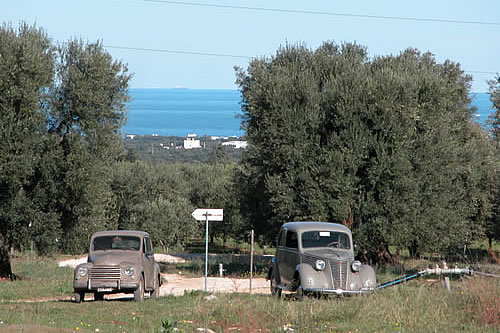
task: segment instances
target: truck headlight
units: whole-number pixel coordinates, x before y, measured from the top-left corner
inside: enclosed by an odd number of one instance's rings
[[[321,271],[325,269],[326,265],[325,261],[320,259],[315,262],[315,266],[316,270],[317,270]]]
[[[79,267],[78,270],[78,276],[83,277],[87,275],[88,273],[88,269],[85,267]]]
[[[135,271],[134,267],[130,266],[127,266],[124,271],[125,275],[129,276],[129,277],[133,276]]]
[[[351,267],[353,272],[359,272],[361,268],[362,264],[360,261],[355,260],[355,261],[352,262]]]

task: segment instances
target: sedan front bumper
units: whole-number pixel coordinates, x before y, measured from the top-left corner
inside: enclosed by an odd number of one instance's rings
[[[334,289],[320,288],[303,288],[304,293],[316,293],[330,295],[335,295],[339,297],[346,295],[354,295],[367,294],[371,294],[375,292],[374,288],[367,289],[353,290]]]

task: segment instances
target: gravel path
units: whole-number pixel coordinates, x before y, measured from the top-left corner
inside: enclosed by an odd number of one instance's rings
[[[162,273],[163,284],[160,289],[160,296],[172,295],[176,296],[180,296],[187,292],[195,290],[204,290],[205,286],[205,280],[203,276],[194,278],[186,277],[181,274]],[[248,293],[250,280],[246,279],[223,277],[207,277],[207,289],[210,292],[225,293]],[[254,278],[252,281],[252,293],[259,294],[270,294],[269,282],[262,278]],[[155,254],[155,260],[158,262],[170,263],[185,262],[185,259],[176,256],[161,254]],[[68,266],[73,268],[82,263],[87,261],[87,256],[79,258],[66,260],[59,262],[60,267]],[[120,297],[132,297],[132,295],[123,295]],[[108,295],[107,298],[118,296],[118,295]]]

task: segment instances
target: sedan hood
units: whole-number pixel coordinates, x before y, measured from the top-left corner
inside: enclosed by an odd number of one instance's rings
[[[304,251],[304,253],[310,255],[327,259],[332,260],[353,260],[353,258],[352,254],[348,251],[344,251],[336,249],[330,248],[315,248],[317,249],[313,249]]]
[[[107,265],[105,266],[114,265],[119,265],[124,262],[133,263],[140,263],[140,257],[141,253],[139,251],[119,250],[109,250],[107,251],[96,251],[92,253],[89,257],[88,261],[93,263],[95,265]]]

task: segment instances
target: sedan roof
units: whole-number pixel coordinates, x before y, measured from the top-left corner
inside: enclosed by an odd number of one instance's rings
[[[142,231],[128,230],[109,230],[105,231],[101,231],[94,233],[92,237],[103,236],[114,236],[118,235],[125,236],[136,236],[141,237],[148,236],[150,235],[146,232]]]
[[[351,233],[350,229],[345,226],[341,224],[328,222],[300,221],[302,222],[291,222],[285,223],[282,227],[300,232],[316,230],[335,231],[340,231],[348,233]]]

